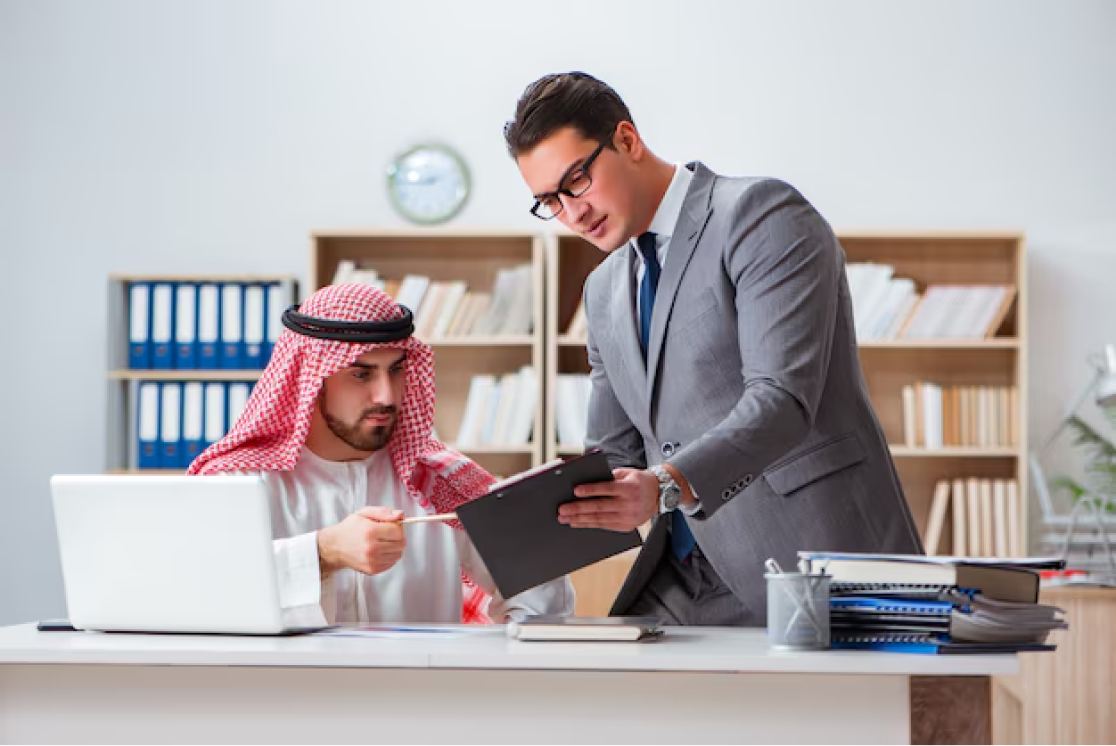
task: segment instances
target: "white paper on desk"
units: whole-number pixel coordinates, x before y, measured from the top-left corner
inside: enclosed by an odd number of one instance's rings
[[[400,625],[375,625],[373,626],[343,626],[320,631],[314,634],[321,636],[353,637],[364,638],[409,638],[436,637],[440,639],[485,634],[503,634],[503,627],[490,625],[480,626],[452,626],[418,625],[414,626]]]

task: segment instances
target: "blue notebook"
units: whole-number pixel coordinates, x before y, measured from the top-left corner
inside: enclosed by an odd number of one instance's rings
[[[831,612],[853,612],[866,615],[887,614],[895,614],[909,616],[941,616],[948,617],[955,608],[964,611],[968,610],[967,606],[955,604],[948,600],[915,600],[897,597],[889,598],[878,598],[858,596],[844,596],[830,598]]]

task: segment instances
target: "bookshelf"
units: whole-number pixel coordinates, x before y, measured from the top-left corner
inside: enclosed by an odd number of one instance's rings
[[[409,230],[319,232],[311,236],[311,288],[315,290],[333,282],[340,262],[349,261],[362,269],[372,269],[385,282],[402,282],[407,275],[425,277],[432,283],[464,282],[470,292],[494,293],[501,272],[529,265],[531,330],[526,334],[417,335],[434,348],[437,397],[435,412],[435,432],[444,443],[466,454],[495,475],[509,476],[544,462],[543,396],[544,346],[543,280],[546,263],[543,237],[525,232],[491,231],[452,231],[434,228]],[[520,370],[525,366],[533,367],[538,395],[534,397],[534,416],[527,442],[514,445],[473,444],[465,445],[456,443],[466,412],[474,376],[485,375],[497,378]],[[416,324],[422,327],[422,305],[416,311]]]
[[[894,276],[912,279],[921,293],[931,284],[970,285],[1013,285],[1017,292],[994,336],[984,339],[871,339],[859,344],[861,364],[871,398],[890,446],[904,490],[920,530],[925,537],[934,487],[940,479],[968,478],[1015,479],[1022,497],[1021,530],[1026,548],[1028,532],[1026,449],[1027,438],[1026,321],[1027,284],[1024,237],[1013,232],[969,232],[923,231],[889,232],[849,231],[837,233],[849,262],[880,262],[894,267]],[[1016,435],[1013,446],[949,446],[930,449],[906,444],[904,434],[901,389],[918,381],[932,381],[943,386],[1016,386],[1018,391],[1015,409]],[[595,246],[572,234],[558,233],[548,236],[547,276],[546,435],[548,458],[580,452],[580,448],[557,441],[556,378],[563,373],[588,373],[584,339],[567,336],[566,331],[578,307],[585,278],[605,256]],[[581,570],[579,587],[591,591],[593,598],[579,602],[579,614],[604,613],[624,577],[613,562]],[[951,507],[947,512],[938,553],[952,552]]]
[[[132,317],[132,290],[135,285],[168,286],[173,289],[175,302],[171,307],[168,344],[173,348],[181,340],[178,335],[183,333],[177,322],[177,293],[180,286],[216,286],[263,287],[263,342],[276,333],[274,318],[283,308],[267,310],[268,298],[273,298],[275,306],[291,304],[297,296],[298,280],[288,275],[174,274],[135,274],[113,273],[109,277],[107,404],[106,472],[116,474],[137,474],[158,475],[181,474],[184,468],[139,467],[139,390],[145,384],[171,384],[193,382],[208,384],[253,384],[261,375],[262,367],[215,368],[179,367],[173,355],[168,368],[130,368],[129,352]],[[199,340],[199,323],[195,317],[188,326],[191,340]],[[148,334],[155,336],[155,310],[148,308]],[[225,401],[225,417],[217,437],[227,431],[229,415]],[[184,436],[181,426],[185,419],[183,406],[180,410],[180,448],[184,447]],[[240,340],[245,338],[245,315],[241,314]],[[215,345],[221,346],[221,331],[219,323]],[[276,287],[276,294],[272,295],[266,289]],[[220,305],[218,301],[217,311],[219,321]]]
[[[926,536],[932,496],[938,480],[960,478],[1015,479],[1021,497],[1020,526],[1025,551],[1028,545],[1026,444],[1027,440],[1027,280],[1024,236],[1011,232],[920,232],[888,233],[848,231],[838,233],[849,262],[874,262],[894,266],[895,276],[913,279],[921,292],[929,285],[1012,285],[1017,293],[993,337],[982,339],[947,339],[872,341],[860,345],[860,359],[868,389],[891,450],[904,490],[921,533]],[[918,381],[932,381],[943,386],[1015,386],[1018,392],[1011,416],[1016,424],[1013,444],[992,447],[948,446],[930,449],[906,445],[903,424],[902,387]],[[969,553],[953,546],[950,505],[937,553]]]

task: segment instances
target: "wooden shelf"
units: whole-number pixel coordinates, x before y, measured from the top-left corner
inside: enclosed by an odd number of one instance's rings
[[[981,229],[967,230],[943,229],[891,229],[857,228],[834,229],[841,243],[871,241],[894,244],[901,242],[933,242],[942,243],[947,242],[996,241],[1012,243],[1020,241],[1025,237],[1022,232],[1010,229]]]
[[[1007,349],[1020,349],[1020,341],[1012,336],[988,339],[940,339],[884,340],[879,341],[869,340],[857,343],[860,349],[882,349],[905,350],[919,349],[940,350],[971,350],[992,349],[998,350]]]
[[[467,455],[486,454],[492,454],[496,455],[503,454],[524,454],[529,455],[534,453],[534,447],[532,444],[499,446],[492,446],[482,445],[463,447],[454,444],[446,443],[447,448],[454,450]]]
[[[196,275],[186,274],[180,275],[158,274],[110,273],[109,280],[125,283],[147,282],[152,283],[166,282],[173,283],[199,283],[203,284],[218,283],[241,283],[258,284],[279,283],[298,280],[292,275],[262,275],[246,274]]]
[[[536,343],[533,336],[506,336],[502,337],[496,336],[462,336],[460,337],[446,337],[423,341],[433,347],[529,347]]]
[[[585,451],[584,446],[577,446],[560,444],[556,446],[555,451],[556,455],[561,456],[577,456],[582,455]]]
[[[174,381],[257,381],[262,374],[263,370],[244,370],[230,369],[228,370],[114,370],[109,372],[109,378],[115,380]]]
[[[1022,455],[1020,449],[1013,447],[946,447],[935,449],[897,445],[890,445],[891,455],[896,458],[1018,458]]]
[[[534,239],[537,235],[530,231],[493,227],[433,226],[420,228],[403,227],[397,228],[385,228],[375,227],[330,231],[316,231],[311,234],[312,241],[350,240],[361,242],[371,239],[398,239],[407,241],[422,242],[432,239],[449,242],[465,239]]]
[[[952,349],[963,350],[971,350],[990,349],[994,350],[1017,349],[1021,346],[1019,340],[1013,337],[989,339],[895,340],[867,340],[859,343],[858,347],[862,349],[906,350],[919,349],[946,350]],[[588,339],[563,335],[559,335],[555,343],[561,347],[585,347]]]

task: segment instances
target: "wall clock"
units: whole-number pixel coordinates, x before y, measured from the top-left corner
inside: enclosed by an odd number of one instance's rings
[[[443,144],[426,143],[414,146],[397,156],[387,169],[389,195],[395,209],[407,220],[427,225],[445,222],[457,214],[466,202],[470,189],[469,172],[464,160],[455,150]]]

